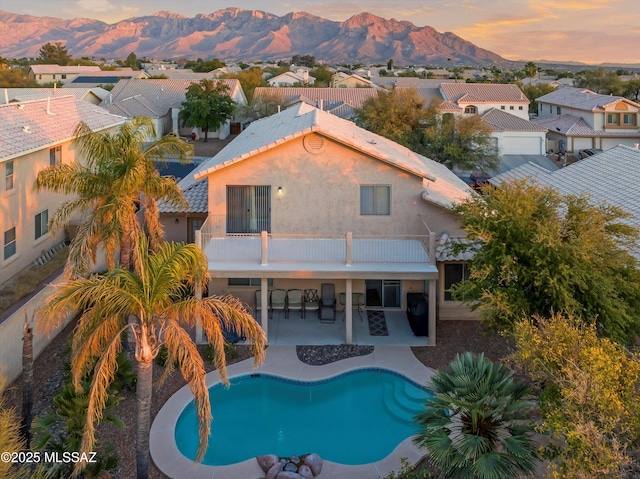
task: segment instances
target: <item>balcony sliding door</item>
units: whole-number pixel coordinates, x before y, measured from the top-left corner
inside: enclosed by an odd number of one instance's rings
[[[227,217],[226,228],[227,234],[258,234],[262,231],[270,232],[270,186],[227,186]]]

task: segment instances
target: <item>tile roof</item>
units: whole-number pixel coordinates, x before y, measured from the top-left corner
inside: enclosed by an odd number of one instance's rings
[[[590,111],[604,111],[605,107],[620,101],[626,102],[640,108],[640,104],[631,101],[623,97],[617,96],[599,94],[584,88],[578,88],[565,86],[536,99],[540,103],[547,103],[555,105]]]
[[[193,176],[197,181],[218,170],[251,157],[281,144],[314,132],[328,137],[400,169],[423,178],[425,188],[422,196],[425,201],[446,207],[469,196],[471,189],[445,166],[410,150],[392,141],[361,128],[351,122],[303,103],[299,103],[279,113],[254,122],[214,157],[204,162],[194,170]],[[184,178],[183,187],[189,186],[189,180]]]
[[[104,109],[85,101],[80,100],[72,96],[67,96],[33,101],[5,104],[0,106],[0,160],[7,160],[69,140],[73,138],[75,129],[80,121],[84,121],[91,128],[95,131],[104,129],[124,123],[125,118],[111,114]]]
[[[112,103],[102,104],[101,106],[112,113],[130,118],[134,118],[140,116],[146,116],[152,118],[158,118],[164,116],[168,111],[161,111],[156,104],[141,95],[135,95],[135,96],[123,99]]]
[[[204,178],[182,189],[185,197],[189,204],[189,207],[186,211],[176,207],[164,201],[158,201],[158,208],[161,213],[208,213],[208,179]]]
[[[461,245],[471,245],[475,243],[465,237],[451,237],[448,232],[442,232],[436,239],[436,261],[440,262],[447,261],[470,261],[475,256],[475,252],[481,245],[476,243],[476,248],[461,251],[455,251],[456,246]]]
[[[436,87],[407,87],[401,86],[396,88],[396,91],[400,92],[413,90],[417,93],[419,97],[423,100],[423,104],[426,106],[430,105],[433,100],[437,101],[442,106],[443,102],[443,98],[440,93],[439,89]],[[457,105],[454,104],[450,105],[445,105],[445,107],[450,107],[455,108],[456,111],[461,110]]]
[[[503,182],[526,177],[533,178],[542,185],[550,186],[564,194],[571,194],[576,195],[587,194],[596,202],[618,206],[632,215],[628,222],[636,227],[640,228],[640,196],[637,189],[640,184],[640,150],[623,145],[619,145],[613,148],[579,161],[556,171],[551,172],[543,168],[529,164],[509,171],[489,180],[493,184],[498,185]],[[636,256],[640,259],[640,244],[635,252]]]
[[[193,83],[200,81],[196,79],[181,80],[159,79],[130,79],[118,81],[111,91],[109,97],[104,100],[101,105],[117,102],[121,100],[139,95],[145,98],[154,104],[156,111],[167,112],[171,107],[178,106],[184,101],[187,88]],[[216,80],[215,81],[225,83],[229,88],[229,94],[233,99],[239,94],[244,97],[239,81],[234,79]]]
[[[41,64],[39,65],[31,65],[30,70],[35,74],[64,74],[87,73],[93,73],[102,71],[99,66],[62,66],[55,64]]]
[[[557,132],[569,136],[602,137],[633,137],[640,136],[640,130],[631,130],[627,129],[621,130],[594,130],[580,117],[565,114],[551,117],[534,119],[533,122],[547,129],[552,132]]]
[[[530,103],[526,96],[522,92],[516,84],[490,84],[468,83],[441,83],[440,88],[441,94],[446,101],[452,101],[458,103],[511,103],[527,105]]]
[[[492,108],[482,115],[481,114],[481,119],[491,127],[493,131],[519,131],[542,132],[548,131],[548,129],[530,121],[521,118],[496,108]]]
[[[0,100],[3,104],[8,97],[8,101],[26,101],[44,99],[51,97],[72,96],[83,100],[87,96],[93,94],[98,98],[102,98],[102,93],[107,91],[97,87],[95,88],[69,88],[65,89],[59,88],[3,88],[0,93]]]
[[[268,87],[257,87],[254,92],[254,98],[275,98],[279,99],[286,104],[303,97],[315,102],[317,107],[320,100],[326,101],[346,103],[356,108],[360,108],[367,99],[377,96],[377,91],[373,88],[317,88],[295,87],[288,88]]]

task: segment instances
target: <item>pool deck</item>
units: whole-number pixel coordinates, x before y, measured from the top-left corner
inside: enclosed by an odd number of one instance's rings
[[[435,372],[416,359],[409,346],[376,346],[372,354],[347,359],[320,366],[307,365],[297,358],[295,346],[271,346],[267,349],[265,363],[254,371],[252,359],[233,364],[228,367],[229,378],[256,372],[275,375],[291,379],[305,381],[314,381],[332,377],[344,372],[364,368],[380,368],[397,372],[419,384],[424,384]],[[158,469],[171,478],[190,479],[258,479],[266,475],[260,468],[254,458],[236,464],[225,466],[210,466],[194,463],[180,453],[175,442],[174,433],[178,417],[193,398],[188,386],[185,386],[170,398],[158,413],[151,427],[150,446],[151,456]],[[401,465],[400,458],[406,458],[415,464],[424,454],[413,445],[410,437],[401,442],[386,458],[373,463],[355,466],[340,464],[325,460],[322,471],[318,477],[322,479],[374,479],[386,476],[392,471],[398,471]],[[207,375],[207,386],[211,387],[219,382],[217,373],[213,372]]]

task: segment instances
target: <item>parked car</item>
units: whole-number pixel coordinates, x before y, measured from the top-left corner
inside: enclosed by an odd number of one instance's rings
[[[579,150],[579,158],[582,159],[589,157],[602,152],[604,150],[600,149],[595,149],[591,148],[589,149],[585,149]]]

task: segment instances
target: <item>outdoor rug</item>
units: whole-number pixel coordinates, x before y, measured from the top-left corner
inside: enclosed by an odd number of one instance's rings
[[[369,327],[370,335],[373,336],[388,336],[388,331],[385,318],[384,311],[378,310],[367,310],[367,315]]]

